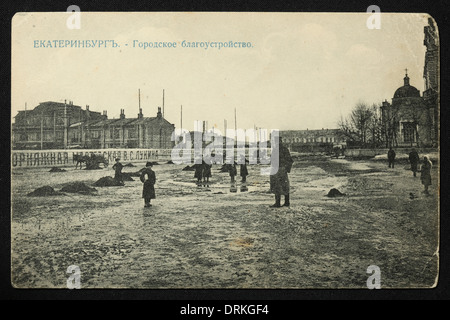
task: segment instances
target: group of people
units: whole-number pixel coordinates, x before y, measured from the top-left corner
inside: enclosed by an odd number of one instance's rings
[[[411,171],[413,172],[413,176],[416,177],[418,171],[422,175],[420,176],[422,184],[424,185],[424,193],[428,195],[429,193],[429,186],[432,185],[431,173],[432,163],[428,156],[424,156],[422,163],[419,168],[420,159],[419,155],[416,149],[412,149],[408,156],[409,161],[411,166]],[[388,162],[389,168],[394,168],[396,155],[395,151],[391,146],[388,152]]]
[[[203,178],[203,183],[209,183],[209,178],[212,177],[211,170],[213,164],[208,164],[203,160],[201,164],[194,164],[195,171],[194,176],[197,180],[197,185],[201,185]],[[225,171],[229,173],[230,178],[232,184],[235,183],[235,178],[238,172],[237,169],[237,163],[235,162],[232,164],[224,164]],[[242,179],[241,182],[245,183],[248,175],[249,175],[247,166],[248,160],[244,159],[244,163],[240,164],[240,175]]]
[[[279,154],[278,169],[270,175],[270,192],[275,195],[275,203],[269,207],[275,208],[286,207],[290,207],[290,184],[288,176],[292,168],[293,160],[287,147],[284,146],[280,137],[278,143],[273,146],[273,151]],[[431,172],[432,164],[428,156],[424,156],[422,163],[419,169],[420,156],[414,148],[409,154],[409,160],[414,177],[417,177],[417,172],[421,172],[421,181],[424,186],[424,193],[429,194],[429,187],[432,183],[431,178]],[[141,182],[144,183],[142,196],[144,199],[145,207],[150,207],[151,199],[155,199],[155,190],[154,185],[156,181],[156,177],[155,173],[152,169],[153,163],[147,162],[145,168],[141,171],[140,178]],[[209,183],[209,179],[212,175],[211,172],[212,164],[207,164],[204,160],[202,163],[194,165],[195,171],[194,178],[197,178],[197,183],[201,184],[203,178],[203,183]],[[122,174],[123,165],[120,163],[120,159],[116,159],[116,162],[113,167],[115,171],[115,179],[119,181],[123,181]],[[237,162],[231,164],[227,164],[226,167],[231,179],[231,184],[235,183],[235,178],[237,175]],[[247,161],[246,158],[240,166],[240,175],[244,184],[248,175]],[[388,152],[388,156],[389,168],[394,168],[395,164],[396,153],[391,146]],[[285,201],[282,206],[280,202],[283,195]]]
[[[270,207],[279,208],[283,206],[290,206],[290,185],[288,175],[292,169],[293,160],[288,149],[282,144],[282,140],[280,137],[278,144],[274,146],[274,150],[278,152],[279,158],[278,168],[277,172],[270,176],[270,192],[275,195],[275,203]],[[151,200],[156,198],[155,190],[154,186],[156,182],[156,174],[152,169],[153,163],[147,162],[145,167],[141,172],[140,179],[143,184],[143,189],[142,196],[144,199],[144,207],[151,207]],[[201,183],[202,180],[208,184],[211,173],[212,164],[207,164],[204,160],[202,163],[194,165],[195,170],[194,177],[197,178],[197,183]],[[118,157],[112,168],[115,172],[114,180],[123,182],[122,172],[123,166]],[[231,184],[235,183],[235,178],[237,175],[237,163],[235,162],[232,164],[227,164],[226,167],[231,179]],[[240,175],[244,184],[249,173],[247,166],[248,160],[244,158],[240,166]],[[281,197],[284,196],[284,204],[281,206]]]
[[[212,164],[207,164],[203,159],[201,164],[194,164],[195,173],[194,174],[194,178],[197,178],[197,184],[200,185],[202,181],[202,178],[204,183],[209,183],[209,178],[213,177],[212,176],[211,172]]]
[[[141,182],[143,183],[143,191],[142,196],[144,199],[144,207],[151,207],[151,199],[155,199],[156,195],[154,186],[156,182],[156,173],[152,170],[153,162],[147,162],[144,169],[141,172],[139,177]],[[123,182],[123,176],[122,171],[123,167],[124,167],[120,161],[120,158],[116,158],[115,163],[112,168],[115,172],[114,179],[119,182]]]

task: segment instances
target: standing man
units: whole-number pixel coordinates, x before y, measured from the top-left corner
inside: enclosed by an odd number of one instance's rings
[[[197,178],[197,185],[200,186],[201,184],[202,179],[203,175],[204,162],[203,159],[201,164],[197,164],[197,163],[192,166],[195,168],[194,178]]]
[[[392,165],[392,168],[394,168],[394,166],[396,154],[392,147],[391,146],[388,152],[388,157],[389,167],[390,169]]]
[[[150,203],[151,199],[155,199],[156,198],[154,185],[156,181],[156,177],[155,172],[150,168],[154,165],[150,162],[146,162],[146,168],[141,172],[140,179],[144,184],[143,186],[143,190],[142,197],[144,198],[145,206],[146,207],[150,207],[151,205]]]
[[[242,183],[245,183],[246,181],[246,177],[247,177],[249,173],[248,172],[247,163],[249,162],[244,156],[241,160],[243,163],[240,164],[240,175],[242,179]]]
[[[421,179],[422,183],[424,186],[424,193],[427,195],[429,195],[428,187],[432,184],[431,177],[431,172],[432,164],[428,157],[426,156],[425,155],[423,163],[421,167]]]
[[[117,162],[113,165],[114,166],[111,168],[115,170],[115,174],[114,178],[116,181],[123,182],[123,178],[122,173],[123,166],[120,162],[120,158],[116,158],[115,161]]]
[[[293,164],[293,160],[287,147],[283,145],[281,136],[279,139],[278,144],[275,144],[272,153],[278,151],[279,160],[278,163],[278,168],[277,172],[270,175],[270,192],[275,194],[275,204],[270,207],[278,208],[281,207],[281,196],[284,195],[285,199],[283,206],[290,207],[290,185],[288,177],[288,173],[290,173]]]
[[[237,174],[236,162],[232,163],[234,164],[228,164],[229,174],[231,178],[231,182],[232,184],[235,183],[235,178]]]
[[[211,170],[212,166],[212,162],[211,164],[207,164],[203,159],[202,163],[203,169],[202,173],[203,179],[203,183],[209,183],[209,178],[212,177]]]
[[[409,160],[411,165],[411,169],[413,172],[413,176],[416,177],[416,174],[418,170],[418,166],[420,159],[419,160],[419,155],[416,150],[417,149],[413,149],[409,154]]]

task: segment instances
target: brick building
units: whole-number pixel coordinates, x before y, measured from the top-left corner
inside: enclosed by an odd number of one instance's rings
[[[69,129],[70,124],[104,119],[104,116],[98,112],[89,111],[89,105],[84,111],[81,106],[74,105],[72,101],[62,103],[49,101],[41,103],[32,110],[19,111],[15,117],[15,121],[12,125],[12,138],[13,148],[20,149],[48,149],[65,148],[69,146],[70,142],[68,141]]]
[[[163,118],[160,107],[155,117],[144,117],[141,108],[137,118],[126,118],[124,110],[122,108],[119,119],[108,119],[106,110],[102,114],[98,112],[91,112],[88,105],[84,111],[80,106],[76,106],[71,102],[67,103],[43,102],[31,111],[19,111],[12,126],[13,140],[13,149],[54,149],[77,148],[95,149],[104,148],[136,148],[159,149],[171,149],[175,143],[171,141],[171,136],[175,126]]]

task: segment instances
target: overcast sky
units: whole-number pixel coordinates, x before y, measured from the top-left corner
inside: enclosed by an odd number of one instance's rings
[[[18,110],[31,109],[41,102],[72,100],[74,104],[84,106],[88,104],[93,111],[108,110],[109,118],[119,118],[120,109],[125,109],[126,117],[136,117],[138,112],[138,89],[141,89],[141,106],[145,116],[156,116],[157,107],[162,105],[162,93],[165,89],[165,119],[180,127],[180,106],[183,105],[183,127],[192,131],[195,120],[204,120],[222,130],[224,119],[228,119],[228,127],[234,127],[234,109],[237,109],[238,128],[295,129],[307,129],[336,128],[340,115],[347,115],[357,102],[380,103],[386,99],[390,102],[396,89],[402,85],[406,67],[410,78],[410,83],[422,92],[424,57],[423,32],[428,16],[419,14],[381,14],[381,30],[367,28],[366,21],[370,14],[255,13],[85,13],[81,12],[81,30],[71,30],[66,27],[67,13],[18,14],[13,18],[12,61],[12,116],[16,115]],[[121,48],[34,48],[34,40],[77,40],[115,40]],[[252,43],[252,48],[240,49],[218,48],[181,48],[182,40],[190,41],[240,41]],[[140,49],[132,48],[133,40],[178,42],[177,48]]]

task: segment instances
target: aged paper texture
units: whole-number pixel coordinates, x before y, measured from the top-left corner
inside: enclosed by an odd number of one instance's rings
[[[55,13],[17,13],[12,20],[12,131],[11,280],[15,288],[251,289],[434,288],[439,280],[439,28],[428,14],[326,13],[96,13],[75,11]]]

